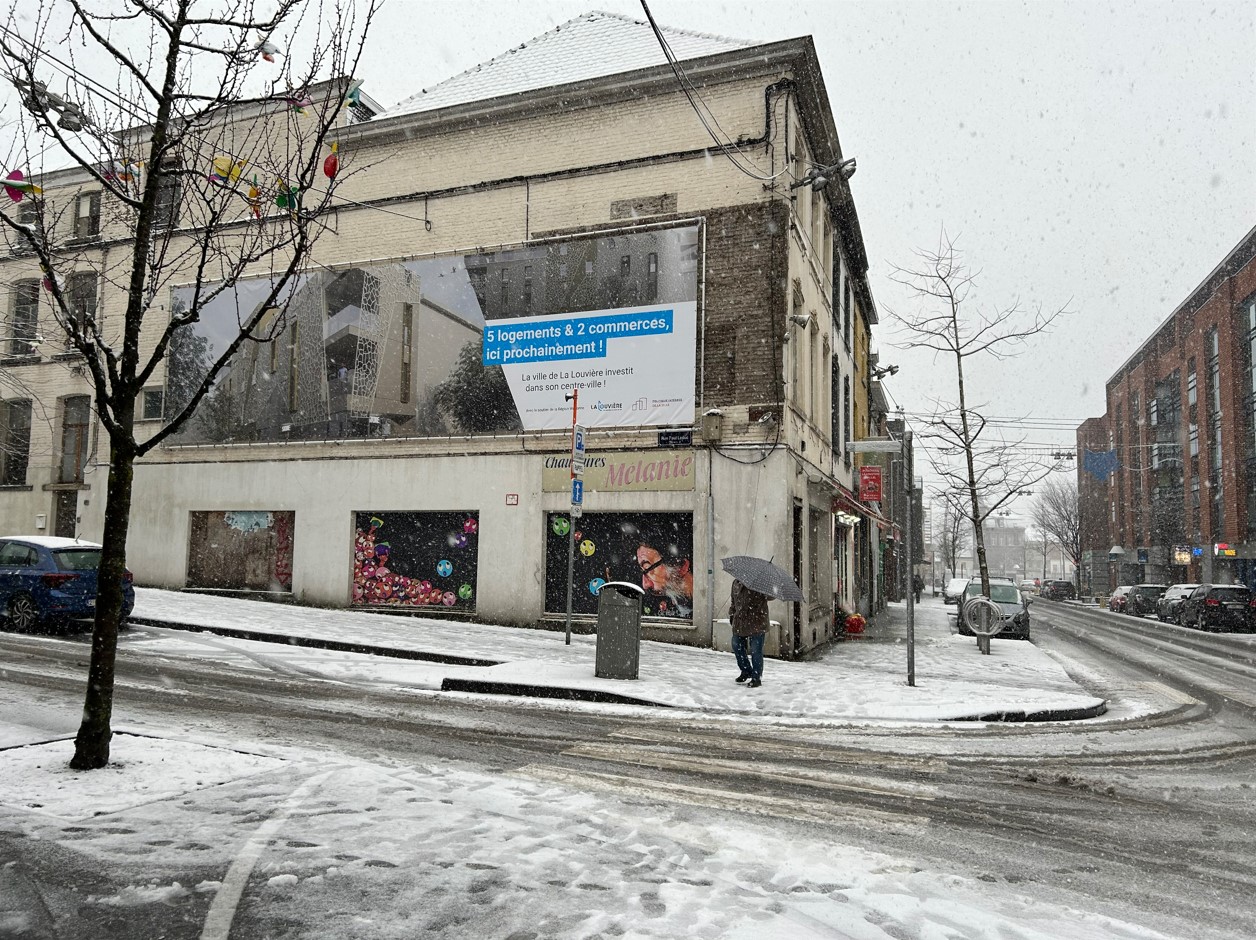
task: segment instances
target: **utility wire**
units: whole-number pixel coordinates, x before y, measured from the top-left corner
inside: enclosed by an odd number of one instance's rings
[[[747,169],[732,155],[735,151],[740,157],[743,153],[719,124],[718,120],[686,76],[678,60],[654,18],[645,0],[640,1],[650,26],[679,85],[694,112],[721,153],[742,173],[761,182],[772,182],[789,171],[788,161],[777,174],[764,175],[755,168]],[[723,136],[723,141],[710,126],[713,122]],[[702,108],[697,104],[702,100]]]

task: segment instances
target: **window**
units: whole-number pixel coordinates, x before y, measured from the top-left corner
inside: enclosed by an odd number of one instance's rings
[[[76,201],[74,225],[74,234],[76,238],[88,238],[96,236],[100,233],[100,225],[101,193],[98,191],[79,195]]]
[[[849,351],[851,348],[852,293],[849,275],[845,279],[844,285],[843,304],[843,337],[845,348]]]
[[[567,278],[568,274],[568,267],[565,261],[558,264],[558,274],[560,278]]]
[[[818,511],[810,508],[809,513],[808,566],[809,584],[808,599],[810,603],[815,604],[820,602],[819,584],[820,580],[820,560],[828,556],[822,537],[824,516]]]
[[[412,377],[413,305],[406,302],[403,306],[402,331],[401,370],[399,399],[402,404],[410,402]],[[524,271],[530,271],[529,267]]]
[[[792,397],[795,404],[800,411],[805,407],[806,399],[804,384],[805,378],[804,366],[809,357],[809,348],[810,334],[806,328],[795,325],[793,340]]]
[[[162,420],[164,405],[164,393],[162,389],[147,389],[142,392],[142,421]]]
[[[502,269],[501,273],[500,294],[500,299],[501,313],[507,313],[509,310],[509,277],[507,269]]]
[[[298,349],[298,331],[299,323],[295,320],[291,325],[289,330],[288,345],[289,374],[288,379],[288,412],[297,412],[299,403],[298,396],[299,362]]]
[[[831,442],[835,455],[843,449],[842,424],[842,405],[840,397],[842,387],[839,364],[837,357],[833,357],[831,361],[830,395],[831,421]]]
[[[1197,386],[1196,363],[1195,358],[1191,357],[1188,361],[1187,394],[1188,405],[1193,406],[1197,404]]]
[[[86,396],[73,396],[63,400],[61,448],[58,483],[82,483],[84,470],[88,459],[88,446],[90,423],[90,399]]]
[[[830,270],[832,263],[833,248],[831,224],[826,214],[823,224],[823,241],[821,250],[822,254],[823,270]]]
[[[25,486],[30,451],[31,401],[10,401],[0,403],[0,474],[0,486]]]
[[[95,322],[97,311],[98,277],[95,272],[80,272],[69,275],[67,286],[67,299],[73,324],[82,329],[86,329]]]
[[[153,225],[156,230],[175,228],[179,222],[179,216],[181,187],[179,177],[173,174],[165,176],[160,180],[157,192]]]
[[[851,453],[849,445],[851,439],[852,413],[850,377],[846,375],[843,379],[844,393],[844,440],[845,462],[848,467],[851,462]]]
[[[824,374],[823,365],[828,353],[827,347],[821,344],[818,331],[814,326],[816,321],[814,311],[811,314],[813,324],[811,341],[812,359],[809,370],[810,376],[810,416],[813,423],[817,423],[822,412],[823,404],[822,398]]]
[[[39,293],[40,288],[38,280],[29,279],[17,282],[14,286],[11,296],[10,330],[12,331],[8,346],[8,353],[13,356],[26,356],[34,354],[37,334]]]
[[[33,229],[37,240],[42,242],[44,238],[44,202],[38,198],[27,198],[17,207],[17,216],[18,222]],[[11,239],[12,250],[14,254],[29,254],[34,252],[27,240],[22,234],[14,234]]]
[[[1188,426],[1189,455],[1192,457],[1197,457],[1199,452],[1199,440],[1198,425],[1191,421]]]
[[[620,276],[626,278],[630,276],[631,272],[631,255],[622,255],[620,261]]]
[[[533,269],[532,265],[525,265],[523,269],[523,275],[524,279],[523,286],[523,303],[525,308],[530,310],[533,305],[533,295],[532,291],[533,285]]]

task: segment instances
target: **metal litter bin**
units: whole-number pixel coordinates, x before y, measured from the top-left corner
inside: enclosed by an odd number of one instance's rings
[[[598,605],[595,676],[601,678],[624,679],[638,679],[641,635],[641,608],[644,591],[639,585],[626,582],[606,582],[598,588]]]

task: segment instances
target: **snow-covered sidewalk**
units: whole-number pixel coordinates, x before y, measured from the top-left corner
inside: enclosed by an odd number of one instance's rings
[[[711,714],[836,723],[854,720],[925,721],[964,719],[1005,713],[1055,717],[1097,713],[1104,703],[1078,686],[1056,662],[1030,643],[996,640],[990,656],[979,655],[974,639],[954,635],[942,601],[928,597],[916,610],[915,687],[907,686],[906,610],[894,604],[871,625],[865,638],[843,642],[804,662],[767,661],[762,688],[750,689],[733,682],[737,670],[731,654],[649,641],[642,643],[638,681],[595,678],[596,637],[576,635],[568,647],[562,633],[441,620],[271,604],[207,595],[139,589],[135,616],[141,620],[323,641],[451,659],[489,661],[498,665],[467,665],[374,656],[310,648],[272,647],[303,671],[347,682],[356,678],[427,690],[467,688],[467,682],[516,691],[521,695],[544,695],[555,690],[577,690]],[[214,638],[213,645],[224,653],[257,645],[247,640]],[[166,641],[205,646],[200,634]]]

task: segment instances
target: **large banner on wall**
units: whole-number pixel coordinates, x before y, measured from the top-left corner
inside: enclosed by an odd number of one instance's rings
[[[335,269],[321,267],[295,281],[276,307],[265,312],[251,342],[240,348],[176,439],[181,444],[488,434],[569,426],[572,413],[564,395],[578,387],[582,423],[592,427],[690,424],[695,407],[699,228],[690,225],[555,240],[533,245]],[[165,414],[170,417],[189,402],[216,359],[268,297],[269,280],[243,281],[202,307],[199,320],[175,332],[168,357]],[[172,292],[172,313],[186,311],[195,300],[189,288]]]
[[[483,365],[501,365],[525,430],[570,427],[572,410],[566,396],[574,389],[580,390],[580,423],[589,426],[624,426],[689,424],[694,418],[697,303],[685,302],[663,307],[642,307],[487,322],[484,335]]]
[[[624,581],[640,585],[646,591],[642,609],[645,616],[690,620],[693,614],[693,517],[691,513],[665,512],[590,512],[575,520],[567,512],[548,513],[546,531],[545,608],[548,613],[566,613],[568,538],[574,524],[576,545],[573,588],[573,613],[596,614],[598,605],[597,589],[607,581]]]
[[[352,605],[364,606],[439,607],[474,611],[478,572],[478,511],[432,512],[385,512],[356,512],[353,570]]]

